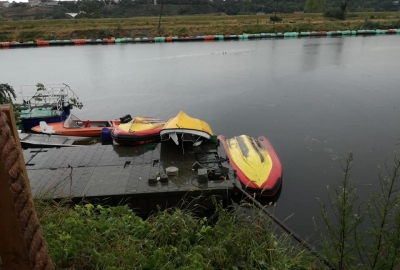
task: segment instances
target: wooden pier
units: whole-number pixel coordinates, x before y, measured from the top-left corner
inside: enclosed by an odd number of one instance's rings
[[[109,205],[128,204],[139,214],[147,215],[159,207],[162,209],[178,205],[190,207],[196,205],[203,209],[212,208],[211,195],[215,195],[220,199],[226,200],[235,193],[234,182],[239,183],[227,159],[223,148],[211,143],[205,143],[199,147],[176,145],[172,142],[149,144],[134,147],[130,147],[95,144],[97,145],[78,147],[25,149],[23,152],[32,191],[34,197],[47,197],[56,199],[65,198],[72,198],[76,201],[86,200],[98,202]],[[176,176],[167,175],[165,169],[172,166],[180,169]]]

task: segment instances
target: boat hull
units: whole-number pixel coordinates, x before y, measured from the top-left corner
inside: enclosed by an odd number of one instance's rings
[[[89,121],[82,121],[84,124],[84,126],[79,128],[63,128],[63,122],[53,123],[48,123],[48,126],[52,127],[54,131],[54,134],[59,135],[68,136],[91,137],[100,137],[101,131],[103,128],[114,129],[114,122],[106,120],[99,120],[93,121],[87,120]],[[42,133],[40,126],[34,126],[31,130],[35,132]]]
[[[263,136],[260,137],[256,140],[244,135],[227,140],[224,136],[221,135],[217,137],[223,145],[228,155],[231,165],[236,172],[238,178],[245,190],[250,193],[255,193],[264,196],[274,196],[279,190],[282,184],[282,167],[279,159],[275,151],[269,141]]]
[[[188,141],[200,144],[202,140],[208,140],[214,135],[208,123],[202,120],[188,116],[184,111],[180,111],[176,117],[170,119],[164,126],[160,134],[162,142],[163,141],[173,140],[177,146],[180,140],[183,141]]]
[[[156,128],[148,130],[132,132],[122,131],[124,130],[119,129],[119,127],[114,128],[111,134],[112,139],[114,144],[118,145],[122,145],[131,146],[144,144],[154,142],[160,141],[160,136],[159,134],[162,128],[162,126]]]
[[[48,123],[53,123],[62,122],[63,120],[61,116],[54,116],[56,117],[51,117],[33,118],[29,118],[21,119],[21,125],[23,126],[23,130],[26,131],[30,131],[33,127],[38,126],[41,121],[44,121]]]
[[[41,108],[37,108],[27,109],[21,110],[20,114],[21,124],[24,132],[29,132],[33,127],[38,126],[41,121],[45,121],[47,123],[52,123],[63,122],[67,118],[70,113],[69,107],[64,107],[63,110],[55,110],[51,107],[45,107]]]

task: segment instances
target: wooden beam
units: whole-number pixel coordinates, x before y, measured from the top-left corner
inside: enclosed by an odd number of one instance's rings
[[[13,109],[13,107],[10,103],[6,105],[0,105],[0,110],[4,112],[8,118],[9,120],[11,133],[14,138],[16,145],[20,152],[20,157],[21,167],[23,171],[24,179],[25,177],[27,187],[28,187],[31,193],[31,189],[29,180],[25,164],[24,157],[22,152],[22,148],[18,134],[17,125],[16,127],[15,117]]]
[[[0,158],[0,244],[0,254],[3,265],[3,269],[18,270],[16,269],[25,270],[29,270],[32,268],[29,260],[28,251],[25,245],[19,223],[20,223],[14,205],[13,195],[10,188],[10,179],[8,174],[5,169],[5,165],[4,160]],[[11,105],[1,105],[0,110],[5,112],[10,121],[10,127],[14,136],[17,135],[16,141],[21,152],[20,161],[25,175],[27,175],[23,157],[17,132],[15,122],[13,110]],[[26,180],[29,183],[27,176]],[[29,190],[30,192],[30,188],[28,184]]]

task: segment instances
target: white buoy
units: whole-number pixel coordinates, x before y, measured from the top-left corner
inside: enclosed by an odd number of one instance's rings
[[[177,175],[179,170],[177,167],[170,166],[172,167],[167,167],[166,170],[166,174],[169,175]]]

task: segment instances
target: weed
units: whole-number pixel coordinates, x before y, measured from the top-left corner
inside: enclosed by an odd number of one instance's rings
[[[351,174],[350,173],[353,162],[353,156],[351,152],[347,158],[345,164],[341,164],[344,173],[340,185],[334,188],[334,192],[329,198],[329,205],[333,212],[333,217],[330,216],[325,204],[321,200],[320,202],[323,221],[326,227],[328,232],[327,236],[321,233],[321,241],[325,255],[332,265],[337,269],[347,269],[355,262],[354,254],[359,246],[359,242],[351,243],[352,238],[361,241],[359,238],[354,238],[365,215],[361,209],[356,210],[356,205],[358,202],[358,198],[355,185],[352,182],[350,178]],[[321,231],[319,227],[317,227],[319,231]]]
[[[313,265],[315,259],[296,245],[290,242],[290,238],[286,236],[275,236],[271,230],[270,223],[263,215],[256,213],[251,221],[247,216],[238,216],[235,212],[224,209],[220,203],[216,203],[216,210],[215,214],[218,218],[217,222],[212,222],[206,217],[196,218],[191,211],[175,208],[159,211],[146,220],[139,218],[126,206],[108,207],[97,205],[87,204],[72,206],[66,201],[59,203],[41,200],[36,202],[36,208],[49,246],[50,254],[56,269],[156,269],[247,269],[262,268],[289,269],[299,265]]]
[[[352,156],[350,153],[343,168],[344,176],[339,187],[335,187],[333,196],[330,199],[329,204],[333,211],[333,218],[331,218],[324,204],[321,202],[322,217],[328,231],[327,236],[321,233],[321,241],[323,246],[323,250],[326,256],[335,267],[335,269],[351,269],[358,262],[357,269],[398,269],[400,264],[400,162],[399,155],[395,155],[393,166],[391,169],[386,164],[386,176],[380,171],[379,180],[381,191],[379,194],[370,193],[370,199],[364,203],[359,203],[356,188],[350,178],[350,172],[352,165]],[[365,223],[370,224],[369,228],[364,232],[360,232],[361,225],[365,225]],[[317,230],[321,231],[320,226]]]

